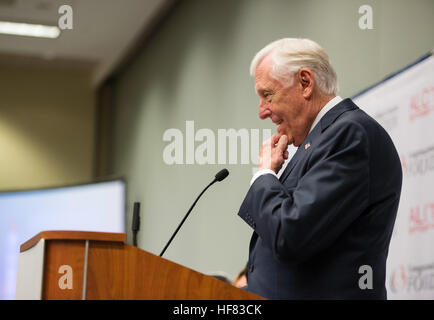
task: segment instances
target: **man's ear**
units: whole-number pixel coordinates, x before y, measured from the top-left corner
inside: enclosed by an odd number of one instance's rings
[[[308,100],[311,96],[313,91],[314,83],[314,79],[313,74],[311,70],[307,68],[300,68],[297,75],[298,75],[299,82],[301,86],[303,97]]]

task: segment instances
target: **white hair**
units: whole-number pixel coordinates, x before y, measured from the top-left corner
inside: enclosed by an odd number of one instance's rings
[[[253,77],[259,64],[267,55],[272,54],[273,65],[270,76],[281,83],[285,88],[293,84],[293,74],[303,67],[310,69],[313,73],[317,85],[321,92],[328,95],[336,95],[338,88],[337,75],[329,60],[328,56],[322,48],[315,42],[309,39],[287,38],[283,38],[267,45],[256,54],[251,63],[250,68],[250,73]]]

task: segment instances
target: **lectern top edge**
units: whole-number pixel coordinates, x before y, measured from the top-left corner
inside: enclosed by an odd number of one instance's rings
[[[37,244],[41,239],[52,240],[85,240],[100,241],[115,242],[119,242],[126,243],[126,233],[114,233],[96,232],[80,231],[58,230],[52,230],[50,231],[43,231],[39,233],[35,236],[23,243],[20,247],[20,252],[23,252],[31,248]]]

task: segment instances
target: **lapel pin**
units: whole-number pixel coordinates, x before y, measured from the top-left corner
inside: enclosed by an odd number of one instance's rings
[[[306,151],[311,145],[310,143],[306,143],[304,147]]]

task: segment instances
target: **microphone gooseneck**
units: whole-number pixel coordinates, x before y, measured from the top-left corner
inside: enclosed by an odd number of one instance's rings
[[[162,251],[159,256],[162,257],[165,252],[176,235],[189,215],[192,210],[200,198],[205,192],[208,188],[216,182],[219,182],[223,180],[229,175],[229,171],[227,169],[223,169],[216,174],[214,180],[206,186],[196,199],[179,225]]]

